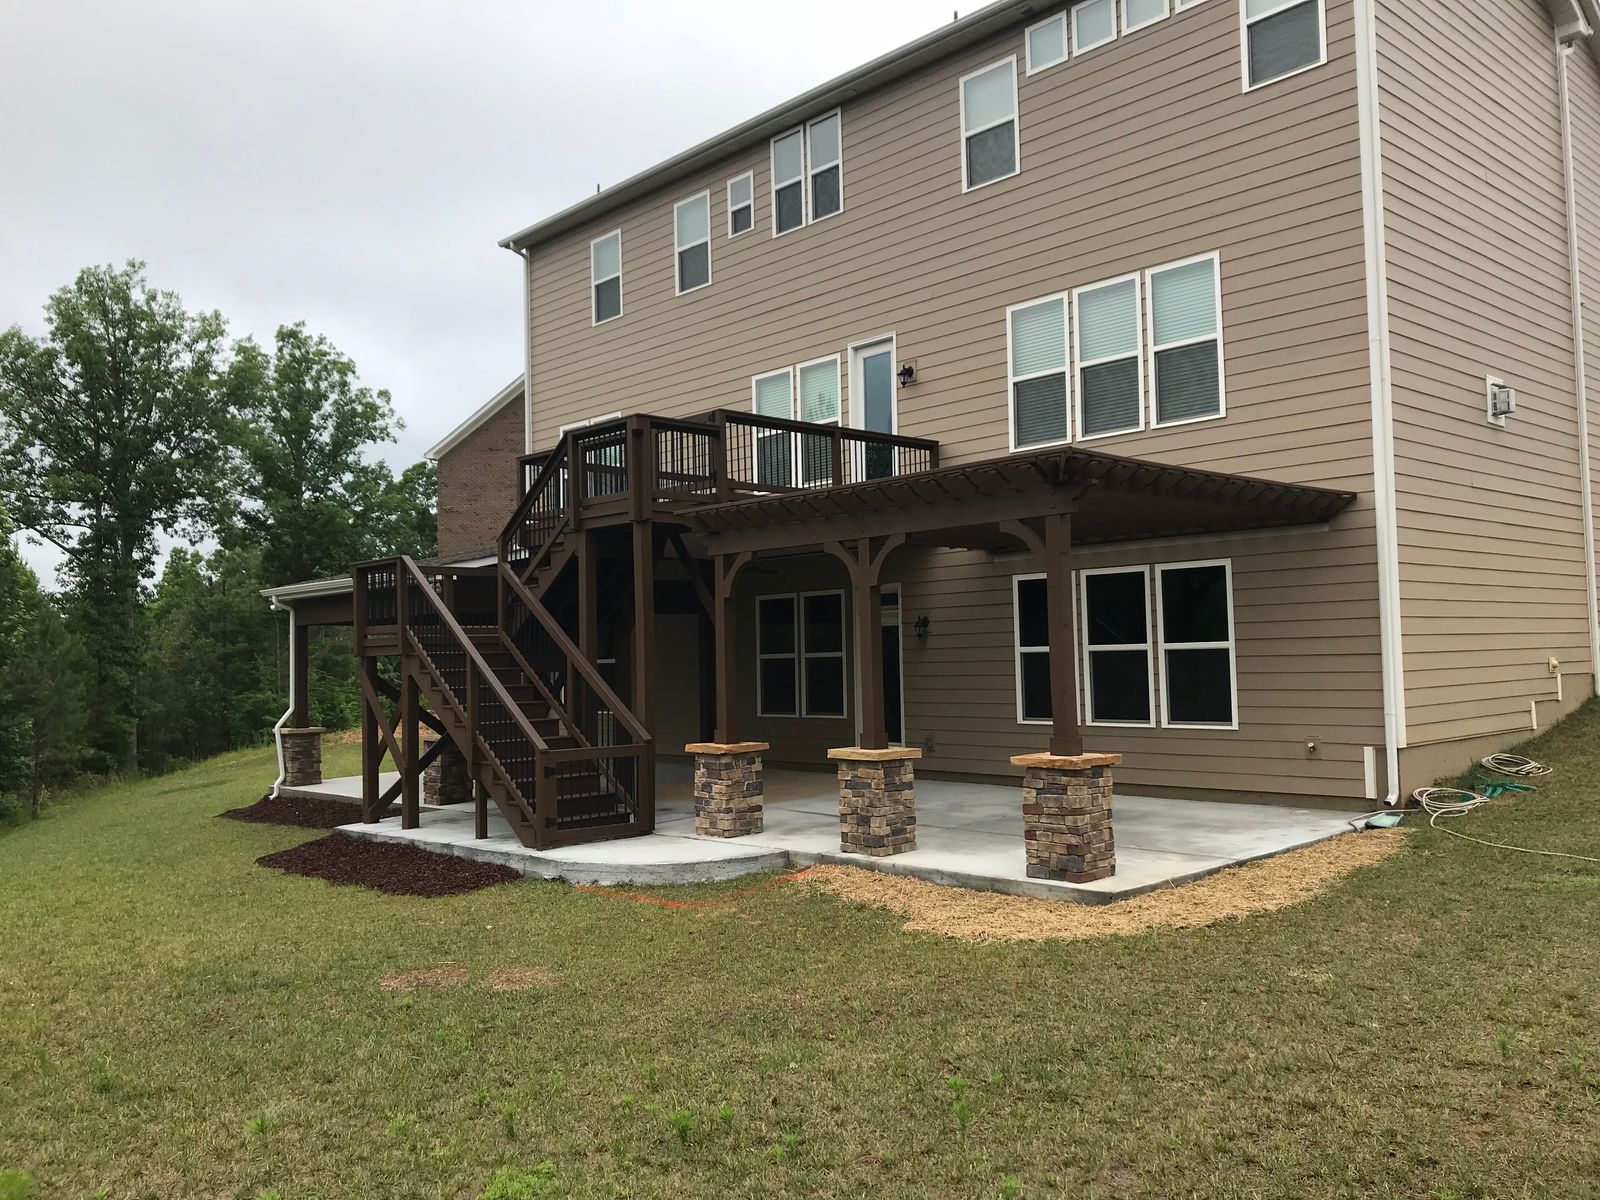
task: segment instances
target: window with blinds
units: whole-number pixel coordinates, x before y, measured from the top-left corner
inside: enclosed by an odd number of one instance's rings
[[[752,447],[754,480],[759,484],[793,486],[795,473],[791,437],[786,431],[758,430]],[[787,420],[794,418],[793,371],[785,369],[756,376],[752,381],[753,397],[753,410],[757,415]]]
[[[1243,7],[1243,55],[1246,91],[1321,65],[1326,61],[1326,36],[1323,0],[1241,0]]]
[[[1144,420],[1139,277],[1133,276],[1077,290],[1073,294],[1075,353],[1078,375],[1079,437],[1088,437],[1140,429]]]
[[[836,112],[811,122],[807,127],[807,148],[809,183],[809,220],[818,221],[841,212],[843,204],[841,126],[840,114]]]
[[[1071,8],[1072,50],[1073,54],[1081,54],[1109,43],[1117,37],[1117,0],[1086,0]]]
[[[1012,57],[963,77],[960,82],[960,99],[963,148],[963,192],[1018,174],[1020,169],[1020,146],[1017,113],[1016,57]]]
[[[774,237],[802,227],[805,223],[805,142],[803,130],[797,129],[773,139],[771,146],[771,178]]]
[[[728,237],[733,238],[749,231],[754,227],[753,173],[748,172],[729,181],[726,186],[727,193]]]
[[[1151,316],[1151,363],[1154,425],[1164,425],[1222,415],[1224,408],[1223,366],[1220,313],[1219,259],[1212,255],[1148,271],[1146,276]]]
[[[710,238],[710,192],[705,192],[680,202],[674,208],[677,292],[680,295],[708,285],[711,281]]]
[[[771,178],[774,236],[780,236],[841,212],[843,207],[842,111],[837,109],[771,140]]]
[[[1169,0],[1122,0],[1123,33],[1127,33],[1155,23],[1170,15],[1170,7]]]
[[[796,369],[798,412],[800,420],[808,423],[831,426],[839,425],[841,416],[841,359],[838,354],[800,365]],[[799,432],[800,485],[807,486],[828,482],[832,478],[833,446],[832,436]]]
[[[1012,448],[1017,449],[1065,442],[1070,436],[1069,399],[1066,339],[1066,297],[1058,296],[1008,309]]]
[[[592,324],[597,324],[622,316],[622,298],[621,231],[617,230],[591,241],[591,250]]]

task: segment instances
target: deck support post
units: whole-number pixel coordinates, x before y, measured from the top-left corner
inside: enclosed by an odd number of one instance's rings
[[[648,520],[636,520],[631,524],[633,568],[634,648],[632,666],[633,680],[631,708],[645,728],[654,734],[654,676],[656,643],[655,634],[655,564],[653,523]]]
[[[1077,649],[1072,617],[1072,517],[1066,513],[1044,518],[1044,562],[1047,584],[1047,621],[1049,640],[1052,712],[1051,753],[1058,756],[1080,755],[1084,751],[1078,709]]]
[[[714,561],[713,600],[715,699],[714,742],[720,744],[737,744],[738,711],[736,682],[737,662],[733,591],[738,572],[752,559],[748,552],[735,555],[717,555]]]
[[[856,650],[856,673],[860,703],[858,748],[876,751],[888,748],[884,703],[881,601],[881,579],[883,566],[891,552],[906,541],[904,535],[892,535],[879,540],[868,537],[857,539],[850,548],[839,542],[824,543],[824,549],[844,564],[850,576],[854,615]]]
[[[365,686],[363,692],[361,737],[362,751],[362,820],[366,823],[376,823],[380,818],[380,799],[379,776],[383,750],[380,740],[378,717],[370,697],[375,695],[378,682],[377,659],[370,655],[363,655],[359,663],[359,671]]]
[[[399,765],[402,787],[402,829],[414,829],[420,825],[419,718],[419,690],[414,676],[408,671],[403,671],[401,683],[400,716],[400,744],[402,759]]]
[[[578,645],[585,658],[591,663],[596,662],[598,653],[598,611],[599,607],[597,550],[595,534],[590,529],[578,532],[577,568],[578,578]]]

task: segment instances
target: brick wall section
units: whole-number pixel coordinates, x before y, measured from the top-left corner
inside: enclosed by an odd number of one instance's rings
[[[524,452],[524,408],[520,392],[507,401],[491,418],[438,460],[438,551],[443,555],[462,553],[494,545],[517,501],[516,461]]]

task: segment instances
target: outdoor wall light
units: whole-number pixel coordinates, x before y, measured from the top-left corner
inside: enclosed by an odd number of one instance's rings
[[[907,363],[901,366],[897,374],[897,377],[900,387],[904,388],[914,381],[915,377],[915,369],[911,364]]]
[[[931,622],[929,614],[920,614],[913,625],[913,633],[919,641],[926,641],[930,630]]]

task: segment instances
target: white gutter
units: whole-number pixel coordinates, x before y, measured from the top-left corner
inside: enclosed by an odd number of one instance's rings
[[[302,599],[353,593],[353,581],[348,575],[329,579],[310,581],[261,590],[259,594],[271,601],[275,602],[280,599]]]
[[[1592,671],[1596,690],[1600,690],[1600,593],[1597,589],[1596,568],[1596,548],[1586,372],[1587,368],[1584,330],[1575,155],[1570,105],[1569,59],[1576,47],[1558,44],[1557,51],[1569,247],[1570,281],[1575,360],[1581,498],[1584,516],[1584,547]]]
[[[533,295],[533,250],[529,248],[519,252],[524,262],[524,303],[523,307],[524,327],[524,400],[525,454],[534,454],[532,406],[533,408],[533,341],[531,308]],[[524,485],[519,478],[518,485],[519,492]],[[590,300],[591,306],[594,300],[591,294]]]
[[[1399,752],[1406,738],[1393,417],[1393,391],[1388,296],[1384,187],[1375,0],[1355,0],[1356,51],[1366,263],[1369,358],[1371,377],[1371,412],[1386,773],[1389,788],[1383,802],[1390,807],[1400,803]]]
[[[269,595],[272,610],[283,611],[289,613],[289,705],[272,728],[275,741],[278,766],[278,774],[272,785],[270,796],[277,799],[286,778],[286,764],[282,738],[283,731],[296,709],[295,671],[294,666],[298,634],[294,611],[290,606],[282,604],[277,595]]]

